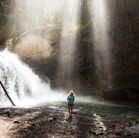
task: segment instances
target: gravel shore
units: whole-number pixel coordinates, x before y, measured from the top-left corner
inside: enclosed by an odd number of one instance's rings
[[[103,115],[103,119],[100,114],[90,114],[86,113],[74,112],[72,119],[68,119],[68,112],[64,109],[55,108],[41,107],[35,108],[0,108],[0,138],[139,138],[139,133],[136,129],[138,125],[139,127],[139,122],[138,118],[129,118],[124,120],[113,120],[111,117]]]

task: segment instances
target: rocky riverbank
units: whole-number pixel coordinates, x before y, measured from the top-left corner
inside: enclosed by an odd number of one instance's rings
[[[68,114],[66,110],[66,109],[53,108],[43,107],[39,107],[37,108],[30,108],[26,109],[20,108],[1,108],[0,111],[0,138],[138,138],[139,136],[139,131],[137,130],[139,127],[139,118],[137,117],[128,117],[123,120],[119,119],[114,119],[109,115],[93,113],[93,114],[88,113],[74,112],[73,117],[72,119],[68,119]]]

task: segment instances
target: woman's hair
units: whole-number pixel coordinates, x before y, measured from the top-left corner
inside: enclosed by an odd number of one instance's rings
[[[68,95],[73,95],[74,96],[75,95],[73,90],[70,90]]]

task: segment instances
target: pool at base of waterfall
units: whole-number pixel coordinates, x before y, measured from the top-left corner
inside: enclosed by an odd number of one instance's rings
[[[134,132],[138,133],[139,127],[139,106],[135,106],[123,105],[107,102],[101,101],[100,102],[96,101],[88,102],[84,102],[76,101],[73,108],[73,115],[80,115],[87,116],[94,119],[97,122],[102,122],[112,129],[117,129],[117,131],[124,130],[126,130],[130,132]],[[45,103],[40,106],[46,106],[53,109],[59,109],[65,111],[63,112],[68,112],[67,102],[54,102],[52,103]]]

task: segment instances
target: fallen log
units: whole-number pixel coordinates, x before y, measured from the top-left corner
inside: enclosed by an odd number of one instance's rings
[[[5,93],[9,100],[12,104],[14,107],[15,105],[13,101],[9,95],[1,81],[0,82],[0,83]]]

